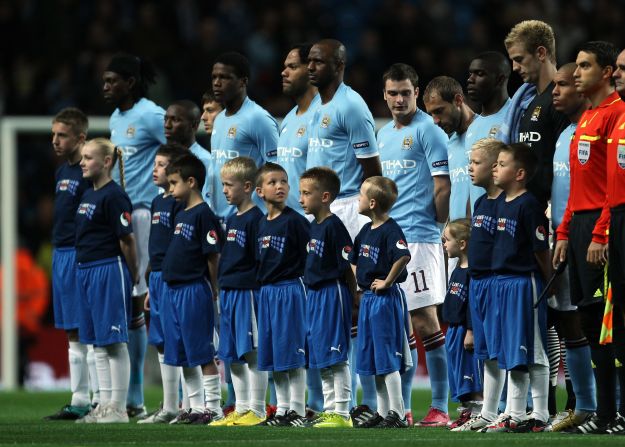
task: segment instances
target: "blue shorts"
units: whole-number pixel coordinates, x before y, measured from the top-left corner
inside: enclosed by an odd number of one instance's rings
[[[534,274],[526,276],[512,275],[498,275],[496,281],[496,292],[501,298],[501,355],[498,359],[499,368],[509,370],[534,364],[549,366],[549,362],[545,348],[546,342],[547,300],[543,300],[537,309],[534,309],[534,305],[542,290],[542,282]]]
[[[81,299],[80,288],[75,257],[75,248],[71,247],[63,247],[53,249],[52,268],[53,306],[55,323],[55,327],[59,329],[71,330],[79,328],[80,320],[80,303]]]
[[[222,289],[220,299],[221,310],[219,334],[219,345],[217,356],[222,360],[230,362],[243,362],[245,354],[256,348],[258,343],[257,308],[258,290],[250,289]]]
[[[161,311],[162,313],[162,304],[166,290],[165,284],[162,278],[162,271],[151,271],[149,278],[149,293],[150,319],[148,337],[148,343],[162,349],[164,345],[163,329]]]
[[[384,375],[396,371],[403,372],[405,368],[411,366],[411,358],[408,340],[410,332],[410,319],[404,294],[399,285],[395,284],[383,295],[377,295],[369,290],[365,291],[362,297],[359,309],[357,344],[357,356],[356,373],[363,375]]]
[[[454,326],[450,325],[447,331],[445,344],[447,352],[448,366],[448,374],[451,397],[455,402],[459,402],[461,397],[471,393],[481,393],[483,389],[483,362],[474,357],[473,353],[464,349],[464,339],[467,332],[467,328],[461,325]]]
[[[325,368],[347,360],[348,358],[351,328],[352,324],[351,315],[352,298],[347,286],[342,282],[337,280],[328,283],[317,289],[307,289],[306,312],[307,333],[309,368]]]
[[[206,364],[212,361],[215,355],[215,348],[213,340],[214,330],[214,315],[211,289],[207,280],[203,279],[194,282],[172,285],[166,283],[161,308],[161,320],[164,338],[164,363],[173,366],[193,367]]]
[[[469,305],[474,335],[474,355],[480,360],[490,360],[497,359],[500,353],[501,347],[501,328],[500,313],[501,299],[499,295],[495,293],[496,283],[495,276],[492,275],[480,278],[471,278],[469,285]]]
[[[122,256],[87,263],[78,264],[78,276],[82,298],[80,302],[81,315],[79,327],[79,341],[84,344],[92,344],[96,346],[105,346],[117,343],[128,343],[128,323],[130,315],[130,301],[132,287],[132,283],[129,271]]]
[[[305,311],[306,291],[300,278],[261,286],[258,301],[258,371],[284,371],[306,366],[306,334]]]

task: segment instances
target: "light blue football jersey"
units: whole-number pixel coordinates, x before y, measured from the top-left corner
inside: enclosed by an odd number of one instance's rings
[[[204,185],[202,189],[202,199],[213,209],[212,197],[214,193],[213,188],[213,173],[211,153],[196,142],[195,141],[189,149],[193,155],[202,161],[206,169],[206,175]]]
[[[220,172],[223,165],[229,160],[241,156],[251,157],[259,167],[269,161],[276,162],[278,135],[278,125],[274,118],[264,109],[247,97],[240,108],[234,115],[226,116],[226,109],[219,113],[215,120],[211,140],[211,152],[213,160],[213,203],[215,215],[224,220],[236,211],[236,207],[229,205],[222,192]],[[264,206],[258,197],[254,195],[257,204]]]
[[[123,112],[116,108],[110,119],[109,126],[111,134],[110,140],[122,149],[124,162],[125,191],[129,196],[134,208],[140,207],[149,208],[152,200],[158,193],[158,189],[152,182],[152,169],[157,149],[161,144],[165,144],[166,140],[164,133],[164,119],[165,111],[153,102],[143,97],[130,109]],[[119,183],[119,171],[116,165],[112,172],[113,180]]]
[[[353,196],[359,193],[363,172],[358,158],[366,158],[378,155],[372,114],[361,96],[342,82],[332,98],[328,103],[319,105],[314,112],[309,129],[309,142],[306,168],[325,166],[337,172],[341,182],[341,189],[338,198]]]
[[[302,214],[304,213],[299,203],[299,179],[301,175],[306,169],[306,164],[308,148],[308,124],[320,102],[320,96],[317,94],[313,99],[306,112],[297,116],[297,106],[292,109],[286,116],[280,126],[280,133],[278,141],[277,156],[277,162],[286,170],[289,180],[290,190],[286,205]]]
[[[454,220],[467,217],[467,206],[470,196],[470,189],[471,183],[468,171],[469,155],[466,149],[466,132],[461,135],[454,132],[451,136],[447,143],[448,161],[448,165],[451,184],[449,219]]]
[[[432,117],[418,109],[412,121],[408,126],[397,129],[393,120],[378,131],[377,143],[384,176],[396,181],[399,192],[398,198],[389,214],[401,227],[408,243],[441,243],[441,234],[436,224],[436,213],[434,201],[434,184],[432,176],[449,175],[447,155],[447,136],[443,130],[433,122]]]
[[[476,114],[474,119],[467,129],[465,142],[467,151],[470,159],[471,148],[476,141],[486,138],[495,138],[498,131],[504,119],[505,115],[511,104],[511,100],[509,98],[498,112],[492,115],[484,116]],[[471,211],[473,212],[475,201],[486,192],[484,188],[470,184],[470,189]]]
[[[553,162],[553,177],[551,193],[551,210],[552,226],[554,230],[558,227],[562,220],[569,196],[570,190],[570,144],[576,129],[577,123],[572,123],[564,129],[558,138],[556,144]]]

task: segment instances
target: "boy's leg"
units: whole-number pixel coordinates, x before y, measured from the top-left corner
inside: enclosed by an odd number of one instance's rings
[[[201,366],[197,366],[195,367],[182,367],[182,373],[186,387],[190,403],[190,410],[195,413],[203,413],[205,408],[204,390],[202,380],[203,376]]]
[[[104,347],[94,347],[95,355],[95,360],[98,378],[100,394],[100,406],[103,407],[108,404],[111,399],[111,371],[107,349]]]
[[[306,372],[306,387],[308,394],[307,393],[306,407],[315,412],[321,412],[324,408],[324,395],[322,383],[322,375],[320,370],[316,368],[309,368]]]
[[[336,404],[335,400],[336,398],[335,391],[334,372],[331,366],[326,368],[322,368],[319,370],[321,377],[324,403],[323,407],[323,411],[327,413],[330,412],[334,412]]]
[[[376,388],[377,406],[378,411],[377,412],[381,417],[385,417],[388,413],[390,406],[389,395],[384,375],[375,375],[374,378]]]
[[[213,421],[223,418],[223,412],[220,404],[221,402],[221,386],[220,375],[216,364],[214,360],[202,366],[205,406],[212,414]]]
[[[97,371],[95,363],[95,354],[93,345],[89,344],[86,358],[87,366],[88,366],[89,382],[92,395],[91,400],[91,405],[96,406],[100,401],[100,392],[98,382]]]
[[[401,377],[398,371],[384,375],[384,380],[388,397],[388,405],[389,411],[394,411],[398,415],[400,419],[404,419],[405,411],[401,389]]]
[[[289,376],[288,371],[273,371],[273,379],[275,387],[276,392],[277,408],[277,415],[282,416],[289,410],[290,404],[290,395],[289,397],[290,389]]]
[[[87,355],[88,351],[87,346],[79,342],[77,331],[72,335],[68,330],[69,346],[68,352],[70,371],[70,383],[72,394],[70,405],[74,407],[86,407],[90,405],[89,390],[89,374],[87,362]]]
[[[510,405],[507,409],[507,414],[517,423],[521,422],[527,419],[526,411],[527,397],[530,380],[529,374],[527,371],[515,370],[509,371],[508,392]]]
[[[289,407],[291,411],[295,411],[298,415],[303,416],[305,415],[306,372],[304,368],[296,368],[288,371],[289,377]]]
[[[109,406],[114,408],[119,413],[126,414],[126,405],[130,372],[130,361],[128,353],[128,348],[126,343],[117,343],[105,347],[109,358],[111,385],[111,396]]]
[[[250,402],[249,400],[250,409],[260,418],[265,418],[266,414],[265,401],[268,382],[267,378],[268,374],[266,371],[258,371],[257,351],[255,350],[246,354],[245,358],[248,364],[250,381],[249,390]]]
[[[333,380],[335,401],[334,412],[346,418],[349,417],[349,408],[351,392],[351,386],[350,369],[346,362],[342,362],[331,366],[330,368],[333,374]]]
[[[230,368],[232,384],[234,388],[234,392],[236,396],[235,405],[235,411],[239,414],[243,414],[250,410],[250,398],[249,387],[250,381],[248,363],[243,363],[234,362],[230,364]]]

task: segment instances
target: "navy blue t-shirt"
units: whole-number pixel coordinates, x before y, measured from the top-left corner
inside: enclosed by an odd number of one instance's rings
[[[151,214],[151,224],[149,238],[149,253],[151,270],[156,272],[161,271],[163,258],[165,257],[173,232],[176,214],[184,208],[183,204],[170,195],[166,196],[159,194],[153,199],[150,210]]]
[[[469,268],[471,277],[478,278],[492,273],[492,261],[497,219],[497,206],[506,194],[501,193],[496,199],[489,199],[486,193],[476,200],[472,220],[472,225],[468,252]]]
[[[448,286],[442,310],[443,320],[452,325],[462,325],[470,329],[472,328],[470,314],[468,311],[469,281],[470,281],[469,268],[456,267],[450,277]]]
[[[84,179],[82,173],[79,163],[71,165],[65,161],[57,170],[55,176],[56,183],[52,239],[52,245],[56,247],[73,247],[75,244],[75,215],[83,194],[90,186],[90,182]]]
[[[117,183],[111,181],[97,190],[91,188],[87,189],[83,195],[75,215],[76,237],[76,260],[80,263],[85,263],[105,259],[122,255],[119,241],[121,237],[133,233],[131,221],[132,207],[129,197]]]
[[[526,192],[508,202],[504,200],[500,201],[498,208],[497,228],[492,259],[492,267],[496,274],[527,274],[533,272],[540,273],[539,266],[533,253],[548,249],[548,222],[544,212],[544,208],[530,192]]]
[[[352,242],[349,233],[340,219],[335,215],[330,215],[320,223],[313,221],[310,228],[310,239],[307,245],[306,265],[304,275],[304,283],[311,287],[318,286],[325,282],[344,278],[346,269],[350,268],[348,257],[352,249]]]
[[[386,279],[394,263],[403,256],[411,256],[403,232],[394,219],[390,218],[374,230],[370,221],[360,231],[355,239],[353,249],[349,257],[351,264],[356,265],[356,278],[358,285],[361,289],[369,290],[372,283],[375,279]],[[407,271],[405,267],[394,283],[403,283],[407,277]]]
[[[162,277],[167,283],[174,284],[197,281],[203,278],[208,278],[208,270],[207,255],[220,252],[223,240],[223,235],[219,221],[206,203],[203,202],[187,210],[180,210],[176,216],[173,234],[168,248],[162,263]]]
[[[255,289],[260,287],[256,277],[258,266],[256,256],[259,221],[263,218],[263,212],[256,206],[242,214],[233,214],[226,220],[226,237],[221,254],[219,266],[219,284],[221,288],[246,289]]]
[[[259,262],[257,277],[260,284],[270,284],[285,280],[294,279],[303,276],[306,259],[306,248],[309,240],[310,226],[308,220],[292,209],[287,206],[277,218],[268,221],[266,214],[260,221],[257,240],[258,244],[257,258]]]

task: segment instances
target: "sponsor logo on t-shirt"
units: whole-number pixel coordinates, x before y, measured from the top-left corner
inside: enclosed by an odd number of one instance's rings
[[[344,246],[342,250],[342,255],[343,259],[348,260],[350,252],[352,251],[352,247],[348,246]]]
[[[62,179],[57,182],[56,187],[56,193],[63,192],[67,192],[73,196],[75,196],[80,183],[76,180],[70,179]]]
[[[475,228],[481,228],[486,231],[491,235],[493,235],[495,231],[496,227],[496,220],[494,217],[485,215],[474,215],[472,225]]]
[[[432,167],[435,168],[444,167],[448,166],[448,160],[440,160],[432,163]]]
[[[513,237],[515,236],[517,221],[513,220],[514,219],[502,218],[498,218],[497,225],[497,230],[500,231],[504,231],[511,235]]]
[[[81,203],[78,208],[77,213],[81,215],[85,215],[87,219],[91,220],[96,209],[96,205],[95,204],[87,203]]]
[[[312,253],[317,255],[320,257],[324,256],[323,255],[324,249],[324,241],[315,239],[311,239],[308,243],[306,248],[308,253]]]
[[[194,226],[189,224],[180,222],[181,223],[176,224],[175,230],[174,231],[174,235],[178,236],[179,235],[186,239],[187,240],[191,240],[193,236],[194,228]]]
[[[368,141],[364,141],[362,142],[358,142],[353,144],[353,148],[356,149],[360,149],[369,147],[370,145]]]
[[[465,286],[463,283],[454,281],[449,283],[448,293],[455,296],[459,299],[464,302],[466,299],[467,294],[465,291]]]
[[[258,239],[259,247],[261,251],[265,249],[271,248],[279,252],[279,253],[283,253],[286,240],[286,238],[284,237],[268,235],[269,236],[263,236]]]
[[[229,242],[233,242],[237,243],[240,247],[244,247],[245,246],[246,238],[246,233],[244,230],[236,229],[229,229],[227,235],[227,241]]]
[[[379,253],[379,247],[376,247],[365,244],[364,244],[360,246],[359,255],[359,256],[367,258],[370,258],[374,264],[377,264]]]
[[[544,227],[544,226],[541,225],[536,228],[535,233],[536,238],[540,241],[545,241],[547,236],[547,233]]]
[[[401,239],[396,242],[396,247],[401,250],[408,250],[408,248],[407,243],[403,240]]]
[[[171,227],[171,223],[170,219],[171,213],[167,211],[158,211],[153,213],[151,222],[153,226],[154,225],[160,224],[166,227],[166,228],[170,228]]]

